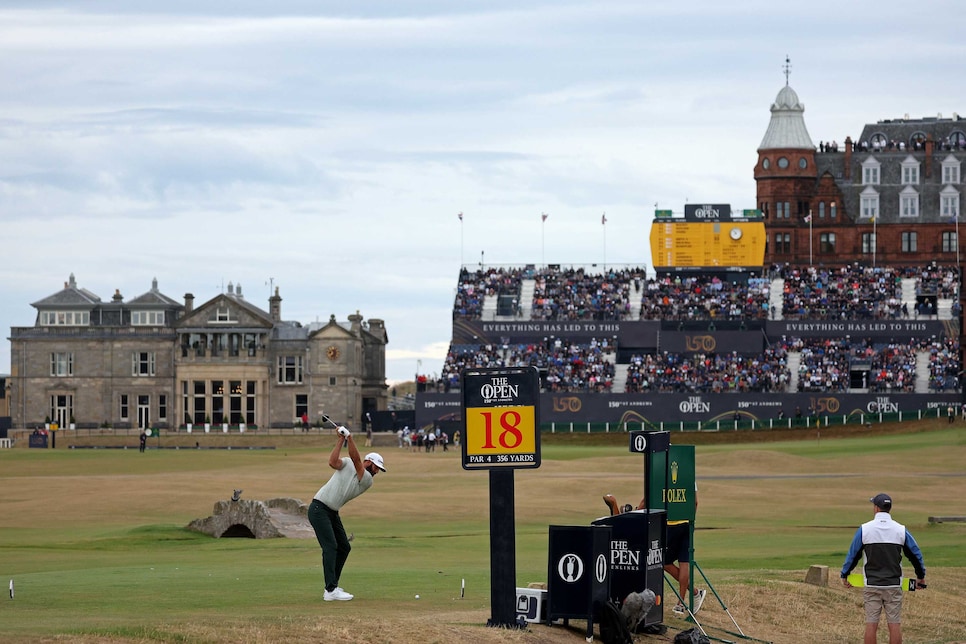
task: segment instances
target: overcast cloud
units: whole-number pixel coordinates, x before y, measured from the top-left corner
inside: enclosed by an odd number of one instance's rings
[[[127,300],[148,291],[155,276],[163,293],[180,300],[187,291],[204,303],[233,282],[265,310],[272,285],[279,287],[284,318],[305,323],[353,314],[385,319],[389,336],[387,370],[390,380],[412,379],[419,359],[424,373],[439,372],[451,330],[451,309],[460,264],[650,265],[648,237],[655,205],[680,211],[686,202],[730,203],[735,208],[755,208],[753,165],[770,116],[769,107],[786,80],[781,66],[791,56],[790,83],[806,106],[805,119],[813,141],[843,140],[875,120],[966,112],[962,4],[878,2],[765,3],[596,1],[515,2],[157,2],[135,1],[51,2],[0,2],[0,213],[0,329],[34,324],[33,303],[61,289],[72,272],[80,285],[107,300],[118,288]],[[0,344],[0,373],[10,370],[9,342]]]

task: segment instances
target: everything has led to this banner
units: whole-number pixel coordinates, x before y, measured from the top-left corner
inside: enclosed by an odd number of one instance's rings
[[[462,378],[463,413],[464,427],[462,445],[462,465],[464,469],[518,468],[538,468],[540,463],[539,404],[539,373],[534,367],[473,369],[464,371]]]

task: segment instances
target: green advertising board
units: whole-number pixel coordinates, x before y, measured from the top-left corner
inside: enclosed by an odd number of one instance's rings
[[[681,521],[694,521],[696,496],[695,489],[695,445],[671,445],[668,452],[668,460],[667,475],[664,500],[666,504],[668,522]]]

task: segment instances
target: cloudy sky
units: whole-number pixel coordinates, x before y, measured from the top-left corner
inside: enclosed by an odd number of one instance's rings
[[[721,0],[666,2],[606,0],[496,0],[256,1],[27,0],[0,2],[0,241],[0,329],[34,324],[34,302],[60,290],[72,272],[79,285],[108,300],[117,288],[128,299],[147,292],[156,277],[161,291],[179,301],[189,291],[203,303],[233,283],[265,309],[272,285],[279,287],[284,318],[306,323],[354,314],[385,319],[389,336],[387,374],[394,381],[440,370],[451,330],[450,314],[460,264],[650,265],[648,236],[655,206],[680,211],[687,202],[729,203],[736,208],[756,207],[752,171],[774,97],[785,83],[784,59],[791,56],[790,83],[806,106],[805,118],[812,140],[843,140],[876,119],[966,112],[966,51],[960,2],[927,2],[910,12],[908,2],[742,2],[740,11]],[[0,373],[10,371],[9,342],[0,343]]]

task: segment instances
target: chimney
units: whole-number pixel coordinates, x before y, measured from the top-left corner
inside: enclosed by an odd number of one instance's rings
[[[347,316],[350,322],[350,330],[354,335],[358,336],[360,332],[361,328],[361,323],[363,319],[358,310],[357,310],[355,314]]]
[[[386,343],[389,341],[386,333],[384,319],[369,318],[369,332]]]
[[[229,281],[227,291],[229,295],[234,294],[234,287],[232,282],[230,282]]]
[[[115,289],[115,292],[112,298],[112,301],[117,303],[123,301],[123,298],[119,290],[120,289]]]
[[[844,178],[847,182],[851,177],[851,161],[853,149],[853,143],[849,135],[845,138],[844,153]]]
[[[190,314],[193,310],[194,295],[190,293],[185,293],[184,297],[185,315]]]
[[[934,151],[935,143],[931,134],[927,136],[924,146],[925,148],[925,156],[924,179],[932,176],[931,170],[932,168],[932,158]]]
[[[281,322],[281,303],[282,299],[279,294],[279,288],[276,286],[274,295],[269,298],[269,307],[270,315],[273,321],[277,322]]]
[[[236,285],[236,296],[240,298],[242,298],[242,288],[240,283]]]

